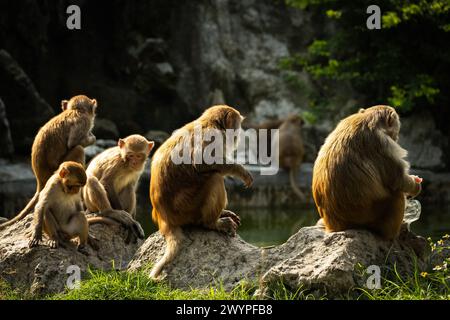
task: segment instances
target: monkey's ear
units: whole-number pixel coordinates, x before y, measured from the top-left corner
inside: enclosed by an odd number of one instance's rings
[[[67,110],[68,104],[68,100],[62,100],[61,103],[61,107],[63,111]]]
[[[123,139],[119,139],[118,142],[118,144],[119,148],[123,148],[125,145],[125,141]]]
[[[365,109],[364,108],[360,108],[358,112],[359,113],[364,113],[365,111]]]
[[[91,99],[92,104],[93,104],[95,110],[98,106],[97,101],[96,99]]]
[[[390,127],[394,125],[397,120],[398,115],[397,114],[395,111],[389,111],[386,117],[386,123],[388,127]]]
[[[59,172],[59,174],[60,178],[64,178],[69,172],[66,168],[63,167]]]
[[[149,141],[148,144],[148,148],[147,153],[148,155],[153,148],[154,146],[154,141]]]

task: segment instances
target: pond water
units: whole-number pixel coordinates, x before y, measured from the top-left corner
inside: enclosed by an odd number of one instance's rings
[[[318,219],[318,215],[315,208],[292,208],[288,209],[278,208],[229,208],[233,211],[240,215],[242,223],[237,233],[246,241],[257,246],[265,246],[281,244],[287,240],[290,236],[298,231],[301,227],[314,225]],[[437,240],[445,234],[450,232],[450,205],[438,206],[423,205],[420,219],[411,225],[411,230],[419,235]],[[141,207],[138,209],[138,219],[142,225],[147,235],[157,230],[156,226],[151,222],[151,212],[150,206]]]

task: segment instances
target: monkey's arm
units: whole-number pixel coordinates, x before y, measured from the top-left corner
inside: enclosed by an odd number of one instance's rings
[[[123,210],[124,210],[131,214],[132,217],[135,217],[136,211],[136,193],[135,188],[133,183],[130,183],[127,187],[122,190],[119,196],[120,198],[120,202],[122,206]]]
[[[118,210],[124,210],[121,204],[118,196],[115,190],[114,185],[112,179],[105,178],[101,178],[99,182],[104,186],[106,192],[112,208]]]
[[[34,227],[33,231],[32,238],[29,242],[29,248],[37,246],[42,239],[43,221],[44,216],[45,212],[48,208],[44,201],[42,200],[36,205],[34,215],[34,222],[33,220]]]
[[[209,172],[219,172],[223,175],[229,175],[233,176],[238,177],[243,181],[246,187],[250,187],[253,182],[253,177],[242,165],[238,164],[226,164],[226,160],[224,159],[222,164],[199,164],[195,165],[195,169],[200,173]]]

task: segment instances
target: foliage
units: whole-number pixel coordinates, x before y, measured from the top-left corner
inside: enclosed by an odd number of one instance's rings
[[[447,257],[441,264],[437,265],[426,271],[420,270],[416,266],[413,274],[408,277],[402,277],[395,269],[383,279],[382,285],[380,289],[376,289],[370,290],[366,288],[360,288],[356,289],[360,294],[359,299],[382,300],[446,300],[450,299],[450,257]],[[438,253],[448,252],[450,248],[446,242],[450,237],[449,235],[445,235],[442,239],[433,244],[429,238],[431,248],[433,252]]]
[[[311,105],[316,106],[322,104],[329,105],[331,97],[336,96],[335,84],[349,83],[354,90],[363,96],[361,102],[367,105],[378,103],[388,103],[405,111],[414,110],[423,106],[439,108],[450,103],[450,97],[447,89],[450,85],[450,5],[449,0],[410,0],[406,1],[384,0],[376,2],[381,9],[382,23],[381,30],[369,30],[366,26],[366,20],[370,15],[365,11],[374,1],[332,0],[284,0],[287,4],[307,11],[314,18],[319,16],[326,20],[322,29],[304,52],[300,52],[280,61],[281,68],[290,71],[306,71],[316,89],[310,92]],[[294,77],[291,73],[289,81],[295,83]]]

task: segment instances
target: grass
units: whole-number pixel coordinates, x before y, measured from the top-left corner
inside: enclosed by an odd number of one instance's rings
[[[429,270],[423,271],[418,269],[416,264],[413,274],[406,277],[399,274],[395,268],[382,279],[382,284],[380,289],[357,288],[355,290],[360,292],[359,299],[380,300],[450,300],[450,257],[447,257],[442,263],[433,267]],[[446,245],[444,240],[449,239],[450,235],[445,235],[443,238],[435,243],[430,242],[431,250],[437,253],[441,253],[444,251],[450,250],[450,246]]]
[[[192,289],[188,290],[173,289],[164,282],[156,282],[148,277],[148,273],[140,271],[127,273],[118,271],[102,271],[96,270],[90,272],[90,278],[81,282],[79,289],[69,290],[64,293],[46,297],[47,299],[58,300],[131,300],[137,299],[154,300],[245,300],[252,299],[252,293],[254,289],[243,283],[228,293],[221,285],[207,290]]]

